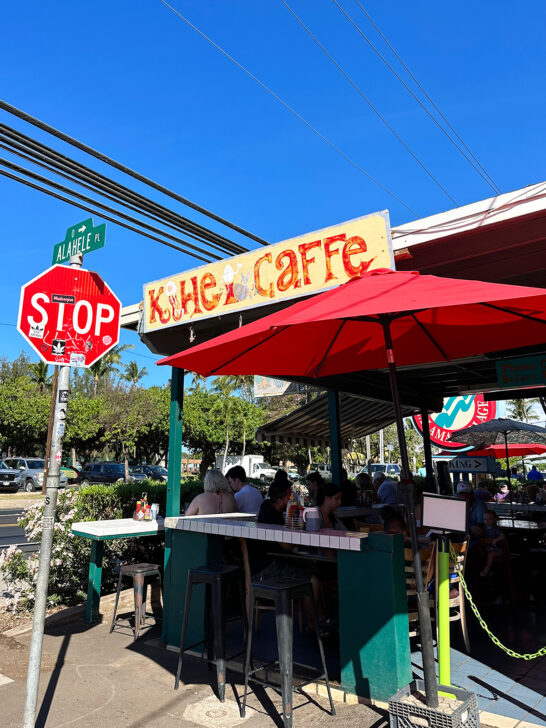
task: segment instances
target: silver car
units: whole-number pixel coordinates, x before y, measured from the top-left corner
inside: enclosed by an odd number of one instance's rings
[[[0,492],[16,492],[19,486],[18,482],[19,472],[10,468],[0,459]]]
[[[16,481],[21,489],[27,492],[31,492],[35,490],[41,490],[43,484],[45,463],[43,458],[29,457],[12,457],[3,459],[7,467],[18,471],[19,475]],[[60,479],[60,487],[66,487],[68,481],[65,473],[61,472]]]

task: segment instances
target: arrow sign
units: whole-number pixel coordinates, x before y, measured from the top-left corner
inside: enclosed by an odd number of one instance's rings
[[[459,456],[449,461],[449,468],[450,472],[495,472],[494,458],[488,457]]]
[[[54,247],[52,264],[58,264],[70,259],[73,255],[89,253],[104,246],[105,242],[106,223],[94,227],[92,218],[90,218],[68,228],[66,233],[65,240],[59,243]]]

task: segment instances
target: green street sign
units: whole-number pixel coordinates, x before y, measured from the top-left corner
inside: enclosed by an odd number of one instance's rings
[[[71,256],[78,254],[85,254],[98,249],[104,246],[105,240],[106,224],[103,223],[94,228],[92,217],[68,228],[66,233],[65,240],[55,245],[53,253],[53,264],[61,263],[70,259]]]

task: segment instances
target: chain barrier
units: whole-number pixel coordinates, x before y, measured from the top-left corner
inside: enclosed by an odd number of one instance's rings
[[[458,560],[452,545],[450,545],[451,556],[455,564],[455,568],[457,572],[466,597],[480,625],[494,644],[511,657],[528,661],[541,657],[546,655],[546,646],[533,653],[520,654],[502,644],[500,641],[491,631],[483,618],[474,602],[462,572],[462,568]]]

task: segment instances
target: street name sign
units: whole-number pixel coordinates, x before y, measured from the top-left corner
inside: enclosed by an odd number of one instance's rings
[[[105,243],[106,224],[104,223],[94,227],[92,218],[90,218],[68,228],[66,233],[65,240],[55,245],[53,253],[53,258],[52,262],[54,265],[68,260],[74,255],[81,254],[83,255],[103,247]]]
[[[41,359],[50,364],[89,367],[119,342],[121,303],[113,292],[97,273],[78,268],[55,265],[22,286],[17,328]]]
[[[495,462],[493,457],[480,457],[468,456],[466,457],[461,455],[449,461],[449,468],[450,472],[469,472],[482,473],[495,472]]]

